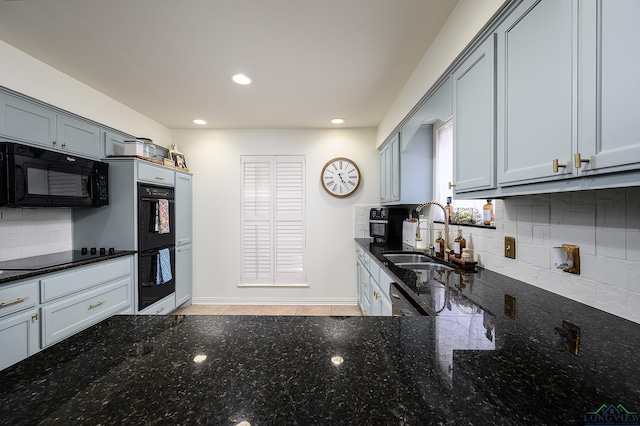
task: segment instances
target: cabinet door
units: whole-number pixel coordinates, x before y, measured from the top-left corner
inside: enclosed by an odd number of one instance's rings
[[[398,132],[384,145],[380,152],[380,201],[383,203],[400,200],[400,138]]]
[[[369,273],[360,260],[357,260],[357,279],[358,299],[359,305],[364,315],[370,315],[370,311],[369,290]]]
[[[118,133],[110,131],[104,131],[103,143],[104,145],[103,157],[116,156],[120,156],[124,155],[124,141],[133,139],[133,137]]]
[[[573,37],[572,0],[524,0],[497,29],[497,176],[498,184],[509,185],[527,181],[549,180],[557,176],[570,175],[574,139],[572,113],[573,92],[572,87],[572,49]],[[567,167],[554,174],[552,165],[555,158]]]
[[[390,173],[391,179],[391,184],[390,201],[396,201],[400,200],[400,146],[399,133],[390,141],[390,157],[391,169]]]
[[[491,35],[488,39],[479,46],[462,64],[453,74],[454,92],[454,98],[453,102],[454,114],[453,180],[455,184],[455,192],[464,192],[469,190],[490,189],[495,187],[495,131],[494,127],[495,117],[495,58],[494,53],[495,35]]]
[[[390,164],[391,163],[387,164],[387,158],[388,150],[385,146],[379,153],[380,163],[380,203],[389,202],[390,186],[390,179],[388,185],[386,180],[391,178],[387,176],[390,168]]]
[[[39,317],[37,309],[30,309],[19,313],[0,318],[0,341],[3,349],[0,353],[0,370],[10,366],[39,351]]]
[[[100,157],[100,128],[82,120],[77,119],[73,117],[60,114],[57,121],[57,138],[58,148],[85,156],[91,157],[96,159]]]
[[[640,14],[640,3],[636,0],[589,0],[580,2],[579,66],[578,91],[579,99],[578,118],[579,128],[578,151],[583,159],[590,160],[589,164],[584,164],[580,169],[580,175],[586,175],[637,168],[640,163],[640,122],[638,116],[636,103],[640,97],[640,82],[637,75],[640,59],[638,44],[640,37],[640,28],[637,24],[637,19]]]
[[[0,93],[0,130],[1,135],[20,140],[40,144],[48,148],[53,148],[56,137],[56,113],[51,110],[6,94]]]
[[[175,288],[176,306],[180,306],[191,299],[192,295],[192,247],[190,243],[189,245],[180,246],[175,249]]]
[[[176,172],[175,183],[175,197],[176,245],[190,244],[192,240],[192,176],[186,173]]]

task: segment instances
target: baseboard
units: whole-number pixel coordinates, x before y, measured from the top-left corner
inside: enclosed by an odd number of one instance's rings
[[[192,303],[198,305],[311,305],[332,305],[357,306],[357,298],[319,298],[315,299],[303,298],[299,299],[295,298],[273,298],[229,297],[193,297]]]

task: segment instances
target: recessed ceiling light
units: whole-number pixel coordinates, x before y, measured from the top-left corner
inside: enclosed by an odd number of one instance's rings
[[[236,74],[231,77],[234,82],[240,85],[248,85],[252,83],[252,79],[248,76],[244,74]]]
[[[335,118],[331,120],[331,123],[336,124],[343,124],[345,121],[345,119],[341,118]]]
[[[193,123],[201,125],[203,125],[207,123],[205,120],[199,119],[195,119],[194,118]]]

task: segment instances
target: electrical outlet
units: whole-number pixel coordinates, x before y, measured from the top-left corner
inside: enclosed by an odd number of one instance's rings
[[[505,248],[504,253],[505,257],[513,259],[517,258],[516,257],[516,252],[515,237],[511,237],[505,236]]]

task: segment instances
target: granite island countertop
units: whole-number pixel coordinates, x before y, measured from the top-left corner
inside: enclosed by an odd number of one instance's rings
[[[200,424],[235,425],[245,420],[254,425],[304,425],[541,424],[584,424],[585,415],[610,405],[640,413],[640,325],[489,271],[481,271],[465,283],[416,280],[417,289],[431,298],[445,307],[434,317],[274,317],[252,316],[115,316],[0,372],[0,424]],[[580,353],[576,356],[564,349],[553,332],[564,320],[581,327]],[[515,305],[505,302],[505,295],[515,299]],[[335,356],[344,360],[336,366]]]

